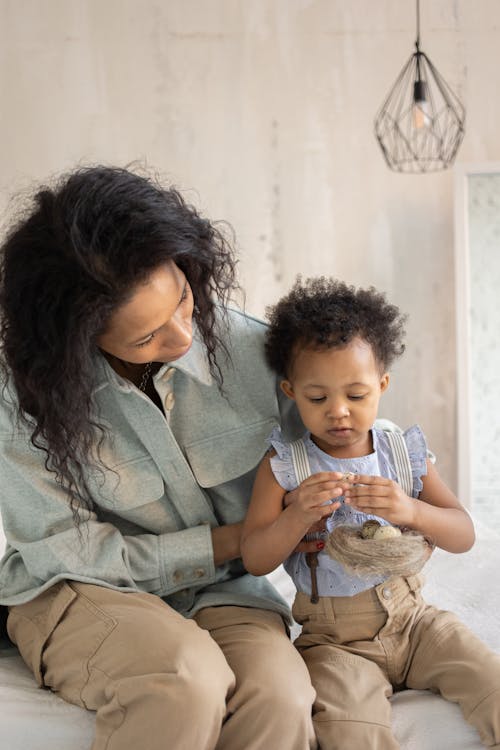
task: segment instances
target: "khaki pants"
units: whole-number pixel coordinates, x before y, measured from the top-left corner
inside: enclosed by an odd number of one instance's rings
[[[71,703],[96,711],[96,736],[91,750],[278,750],[309,750],[316,747],[311,717],[314,694],[305,665],[289,640],[282,619],[275,613],[259,609],[235,607],[212,607],[199,611],[195,621],[184,618],[157,597],[149,594],[125,593],[97,586],[66,581],[58,584],[29,603],[11,608],[7,624],[9,635],[40,684],[52,690]]]
[[[396,578],[353,597],[323,597],[314,605],[306,594],[298,593],[293,608],[294,617],[304,628],[295,643],[307,664],[317,696],[313,711],[313,720],[321,750],[395,750],[399,745],[392,734],[389,698],[395,688],[429,689],[460,705],[465,718],[477,729],[484,744],[489,747],[500,748],[500,656],[492,652],[451,613],[439,610],[425,603],[420,594],[422,577]]]

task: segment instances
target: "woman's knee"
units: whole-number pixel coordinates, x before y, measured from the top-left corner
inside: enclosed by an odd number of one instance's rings
[[[115,639],[124,645],[128,653],[117,668],[122,675],[133,676],[137,674],[162,674],[174,676],[178,687],[186,696],[198,701],[211,702],[225,700],[226,694],[234,688],[234,676],[221,650],[208,633],[197,626],[193,621],[181,617],[175,618],[175,622],[163,621],[160,615],[156,624],[153,618],[138,629],[129,623],[123,622],[118,624]]]
[[[171,664],[179,680],[186,686],[186,690],[193,695],[193,699],[210,704],[214,701],[226,700],[229,693],[234,690],[235,682],[235,677],[227,662],[223,653],[217,644],[208,633],[200,628],[192,621],[187,621],[185,633],[178,643],[174,658]]]
[[[80,696],[88,707],[101,705],[109,686],[131,680],[148,681],[148,676],[158,676],[158,684],[170,685],[176,684],[185,698],[205,701],[211,705],[224,703],[227,693],[234,685],[234,677],[218,645],[191,620],[184,618],[156,597],[138,594],[127,594],[75,583],[70,585],[76,596],[53,631],[44,653],[45,684],[66,694],[71,702],[80,702]]]

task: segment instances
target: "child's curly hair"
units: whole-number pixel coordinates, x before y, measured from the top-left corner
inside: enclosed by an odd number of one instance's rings
[[[304,283],[299,275],[290,292],[275,305],[266,308],[269,325],[265,345],[266,357],[271,368],[280,375],[288,377],[298,348],[318,349],[344,346],[357,336],[371,345],[375,357],[382,371],[387,370],[395,359],[403,353],[405,348],[403,341],[406,316],[401,314],[397,307],[387,302],[385,296],[374,288],[358,289],[337,280],[323,277],[306,279]]]

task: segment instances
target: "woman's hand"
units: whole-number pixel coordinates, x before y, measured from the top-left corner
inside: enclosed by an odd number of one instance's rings
[[[358,510],[367,514],[377,515],[395,525],[413,528],[415,523],[415,500],[406,495],[397,482],[384,477],[367,475],[354,475],[350,486],[345,492],[345,502]]]

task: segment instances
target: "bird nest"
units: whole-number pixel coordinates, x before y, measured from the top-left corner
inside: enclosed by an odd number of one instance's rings
[[[390,576],[406,576],[418,573],[428,559],[434,546],[430,540],[415,531],[409,530],[400,531],[394,527],[382,526],[375,521],[366,523],[363,527],[343,525],[335,528],[329,535],[325,544],[325,551],[352,573],[359,575]],[[374,538],[372,531],[378,527],[379,531],[379,538]],[[383,533],[382,529],[392,529],[397,533],[387,532]]]

